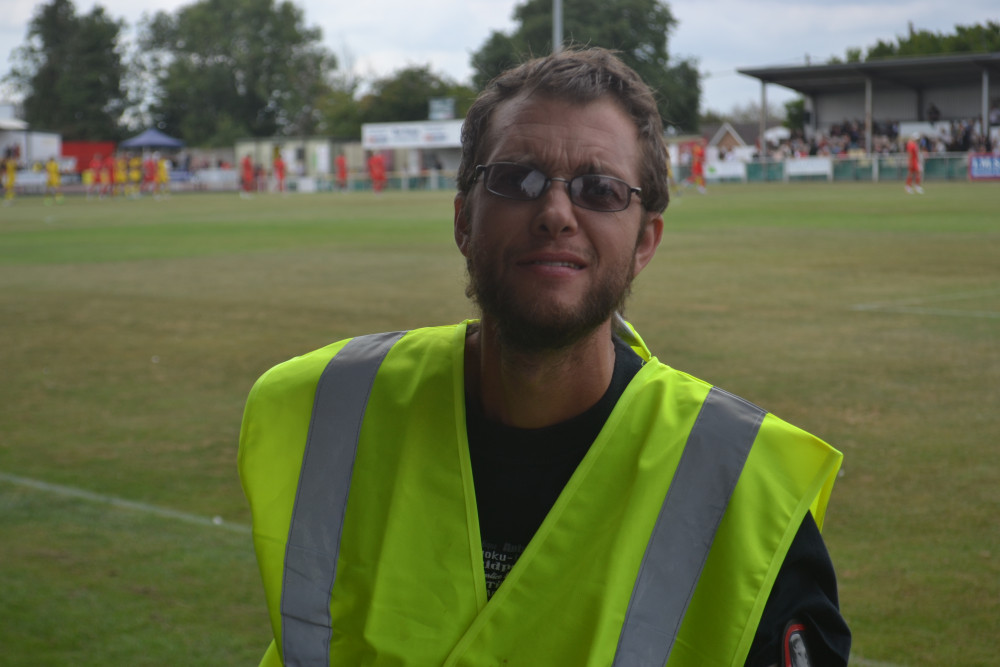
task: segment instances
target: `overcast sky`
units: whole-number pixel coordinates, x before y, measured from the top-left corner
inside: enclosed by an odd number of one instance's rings
[[[824,63],[832,56],[843,57],[849,47],[865,48],[906,34],[911,21],[915,29],[952,34],[955,26],[1000,22],[999,0],[964,0],[944,3],[933,0],[824,0],[670,0],[668,4],[679,23],[669,40],[670,56],[695,59],[703,76],[702,108],[725,112],[761,99],[759,81],[736,73],[736,69],[781,65],[802,65],[807,57],[814,63]],[[343,61],[350,60],[355,71],[362,76],[385,75],[409,65],[430,65],[433,71],[463,82],[470,78],[469,55],[479,49],[492,31],[512,29],[511,13],[520,0],[373,0],[349,2],[344,0],[295,0],[304,10],[307,25],[321,28],[327,47]],[[0,0],[0,76],[8,71],[11,51],[25,41],[28,23],[39,0]],[[144,12],[171,11],[192,1],[186,0],[74,0],[80,15],[100,3],[112,17],[124,19],[130,26],[136,25]],[[795,97],[793,93],[776,86],[768,86],[768,101],[774,105]],[[0,100],[9,94],[9,87],[0,87]],[[564,8],[574,0],[563,0]]]

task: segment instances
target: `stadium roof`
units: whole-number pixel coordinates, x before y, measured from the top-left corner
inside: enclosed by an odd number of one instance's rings
[[[736,70],[741,74],[759,79],[763,82],[777,84],[806,95],[852,91],[864,87],[866,79],[870,77],[874,85],[880,89],[903,88],[912,90],[945,85],[956,85],[981,84],[983,71],[1000,79],[1000,52],[882,59],[869,61],[826,65],[757,68]]]

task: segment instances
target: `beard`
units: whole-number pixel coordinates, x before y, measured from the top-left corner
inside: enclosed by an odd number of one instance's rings
[[[467,261],[468,285],[465,292],[478,306],[483,316],[493,328],[501,345],[519,353],[551,352],[565,349],[589,336],[617,311],[622,311],[632,285],[635,249],[628,261],[604,270],[588,293],[575,306],[567,306],[519,295],[511,285],[500,278],[499,262],[473,239]]]

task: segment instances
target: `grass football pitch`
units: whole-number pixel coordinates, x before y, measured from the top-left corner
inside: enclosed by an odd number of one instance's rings
[[[256,665],[270,632],[248,529],[249,516],[234,468],[242,405],[253,380],[274,363],[350,335],[458,321],[473,314],[464,296],[464,263],[452,241],[450,193],[392,192],[239,197],[234,194],[187,194],[160,200],[100,201],[69,197],[59,206],[22,196],[0,214],[0,665]],[[842,607],[854,633],[852,665],[995,665],[1000,642],[1000,463],[1000,183],[930,183],[924,196],[907,196],[897,184],[776,184],[715,186],[704,197],[685,190],[668,208],[662,249],[636,284],[627,314],[660,360],[736,393],[827,440],[846,454],[824,530],[839,576]]]

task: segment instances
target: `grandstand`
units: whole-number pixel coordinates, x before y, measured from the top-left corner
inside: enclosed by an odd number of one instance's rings
[[[995,144],[1000,120],[1000,52],[891,59],[814,66],[774,67],[737,70],[742,74],[761,80],[762,108],[766,108],[767,84],[775,84],[799,92],[806,100],[807,124],[805,138],[849,136],[866,153],[880,152],[902,130],[940,137],[942,128],[946,128],[949,140],[964,139],[967,143],[965,150],[975,147],[989,150],[988,144]],[[991,126],[993,130],[993,138],[983,129]]]
[[[727,181],[750,182],[805,180],[852,181],[904,180],[907,169],[903,151],[906,140],[917,134],[924,156],[924,176],[932,180],[1000,180],[1000,52],[884,60],[830,65],[742,69],[738,72],[761,80],[761,108],[767,109],[767,85],[775,84],[799,92],[805,98],[806,126],[803,132],[790,132],[785,128],[768,126],[763,116],[757,124],[715,124],[703,126],[701,136],[670,138],[677,179],[688,178],[684,147],[692,142],[707,143],[707,179],[714,182]]]

